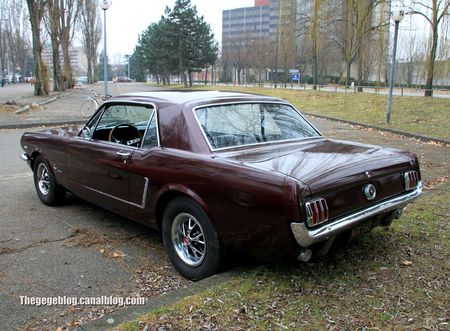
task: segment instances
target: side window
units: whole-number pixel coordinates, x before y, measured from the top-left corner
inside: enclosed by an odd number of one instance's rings
[[[148,126],[151,117],[154,110],[151,106],[131,104],[125,103],[127,104],[116,104],[110,105],[101,113],[100,118],[96,121],[96,125],[91,126],[89,132],[91,139],[98,140],[108,141],[119,144],[136,147],[140,147],[145,131]]]
[[[153,147],[158,146],[158,134],[157,130],[156,115],[154,110],[153,112],[150,123],[147,129],[142,146],[142,148],[149,148]]]

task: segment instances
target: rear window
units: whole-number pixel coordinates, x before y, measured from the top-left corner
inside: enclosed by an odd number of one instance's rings
[[[210,145],[214,149],[218,149],[263,143],[307,138],[312,137],[320,136],[318,132],[291,106],[284,104],[260,103],[243,103],[239,104],[220,105],[204,107],[196,109],[195,113],[202,130]]]

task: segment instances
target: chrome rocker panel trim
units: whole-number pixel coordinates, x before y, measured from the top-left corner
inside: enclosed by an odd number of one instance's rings
[[[406,204],[415,199],[422,193],[422,188],[423,184],[420,180],[415,189],[404,194],[382,202],[365,209],[335,220],[317,229],[308,229],[304,223],[295,222],[291,223],[291,228],[294,236],[297,242],[301,247],[306,248],[316,243],[322,242],[343,231],[353,228],[361,222],[371,217],[384,212],[388,212],[405,206]]]

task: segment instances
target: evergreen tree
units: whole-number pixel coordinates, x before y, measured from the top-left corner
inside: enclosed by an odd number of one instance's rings
[[[169,79],[171,74],[179,74],[184,84],[192,86],[192,72],[201,71],[202,69],[214,64],[217,58],[218,46],[214,40],[214,36],[209,25],[205,22],[203,17],[199,17],[195,6],[192,6],[190,0],[177,0],[173,9],[166,7],[164,15],[158,23],[151,24],[140,36],[132,58],[133,62],[134,71],[140,75],[151,74],[155,76],[158,83],[169,84]]]

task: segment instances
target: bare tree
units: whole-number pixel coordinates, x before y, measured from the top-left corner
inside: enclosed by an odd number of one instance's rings
[[[42,56],[42,45],[40,32],[41,30],[41,25],[43,17],[46,4],[47,0],[26,0],[28,7],[31,26],[32,32],[33,50],[34,66],[34,73],[36,80],[34,87],[34,94],[38,96],[48,95],[50,88],[49,89],[48,74],[47,67],[43,61]]]
[[[6,25],[7,21],[5,20],[0,20],[0,65],[1,71],[0,76],[3,76],[6,70],[7,60],[7,50],[8,48],[6,34]],[[1,0],[3,1],[0,1],[0,17],[7,17],[7,8],[5,0]]]
[[[326,8],[326,0],[311,0],[306,8],[300,8],[298,13],[299,19],[297,31],[299,37],[302,37],[304,45],[309,47],[312,64],[313,87],[315,90],[319,80],[319,62],[321,49],[323,42],[323,14],[322,10],[324,4]]]
[[[64,83],[63,78],[60,55],[60,37],[61,33],[60,28],[59,18],[60,13],[59,0],[47,0],[47,14],[44,18],[51,41],[52,51],[53,73],[53,91],[63,91],[67,88]]]
[[[77,21],[79,10],[79,0],[59,0],[59,7],[60,15],[59,13],[60,27],[60,40],[63,56],[63,72],[65,83],[67,89],[73,88],[73,78],[70,57],[70,46],[74,36],[75,30],[75,26]]]
[[[442,21],[450,16],[449,8],[450,0],[431,0],[427,1],[423,1],[413,1],[410,10],[412,14],[416,14],[421,16],[430,24],[431,32],[431,45],[429,50],[427,68],[427,76],[424,96],[433,96],[433,82],[435,65],[439,38],[439,27]]]
[[[100,16],[97,5],[95,0],[80,0],[79,9],[80,9],[80,13],[79,17],[82,34],[82,42],[83,48],[87,57],[88,65],[87,75],[89,84],[97,81],[96,72],[98,54],[98,46],[101,40],[102,34]]]
[[[17,68],[19,68],[23,76],[26,70],[27,39],[26,32],[27,29],[26,24],[26,16],[24,12],[24,5],[22,0],[11,0],[3,4],[3,8],[6,13],[8,18],[3,25],[3,35],[7,41],[7,45],[8,57],[11,63],[13,76],[12,77],[12,81],[14,84],[17,80]]]

